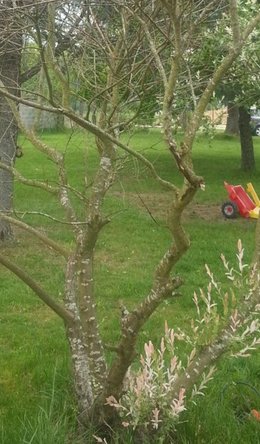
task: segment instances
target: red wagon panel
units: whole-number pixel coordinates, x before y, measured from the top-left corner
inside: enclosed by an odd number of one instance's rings
[[[239,213],[244,217],[249,217],[249,212],[257,207],[240,184],[235,186],[231,185],[226,182],[224,182],[225,188],[226,188],[229,195],[230,200],[232,201],[237,205]]]

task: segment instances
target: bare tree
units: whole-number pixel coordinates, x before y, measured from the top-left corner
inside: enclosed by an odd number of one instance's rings
[[[50,159],[56,168],[58,180],[56,185],[38,180],[30,180],[22,176],[13,165],[2,162],[0,166],[26,185],[38,187],[56,197],[73,232],[74,243],[68,251],[63,247],[27,224],[3,212],[2,219],[29,231],[39,238],[49,247],[62,255],[65,261],[64,304],[57,303],[54,296],[47,293],[29,274],[0,254],[0,262],[20,278],[52,309],[63,319],[70,346],[73,366],[73,375],[80,422],[86,424],[90,420],[111,422],[115,416],[115,410],[105,402],[111,396],[120,399],[127,370],[134,360],[136,343],[140,330],[163,301],[176,296],[183,280],[174,273],[174,267],[189,248],[190,241],[182,223],[182,214],[199,190],[204,187],[204,180],[194,172],[192,161],[192,149],[195,136],[212,95],[221,79],[238,56],[248,37],[260,21],[260,13],[252,17],[250,21],[240,30],[238,7],[236,0],[229,0],[229,16],[231,36],[228,50],[219,63],[211,72],[199,97],[182,141],[178,144],[172,133],[172,110],[176,88],[183,71],[183,58],[186,52],[194,49],[194,40],[200,38],[204,22],[221,3],[217,1],[206,2],[174,1],[162,0],[153,2],[141,1],[116,1],[101,4],[85,1],[86,9],[83,22],[77,26],[78,44],[74,52],[65,53],[62,61],[57,55],[57,38],[56,27],[61,17],[59,10],[60,2],[50,2],[47,6],[47,38],[42,35],[40,26],[36,26],[36,39],[47,83],[48,91],[43,103],[27,98],[25,91],[20,95],[11,91],[3,77],[0,83],[2,100],[6,100],[20,129],[38,150]],[[102,228],[110,221],[103,209],[104,200],[109,189],[118,177],[118,171],[125,156],[132,157],[145,166],[160,185],[172,193],[172,203],[168,210],[167,224],[173,239],[155,269],[152,286],[147,295],[140,295],[140,301],[130,312],[123,308],[120,338],[116,344],[108,345],[101,336],[98,324],[93,266],[95,259],[95,246]],[[33,131],[26,129],[21,120],[17,108],[17,102],[55,114],[61,114],[95,137],[99,161],[92,183],[86,181],[84,193],[70,186],[64,153],[44,143]],[[134,121],[140,107],[147,88],[159,90],[162,96],[162,113],[164,137],[170,160],[173,157],[183,178],[183,185],[179,188],[175,184],[160,177],[152,163],[141,153],[122,141],[118,136],[118,130]],[[228,346],[232,332],[228,324],[211,345],[199,351],[185,373],[181,373],[177,378],[173,392],[177,394],[181,387],[189,388],[208,366],[221,356]],[[81,100],[85,103],[86,117],[79,116],[70,106],[72,97],[78,97],[83,90]],[[106,347],[116,354],[110,366],[107,362],[104,351]],[[77,60],[77,82],[68,68],[73,60]],[[58,82],[62,90],[62,98],[54,96],[53,81]],[[82,205],[80,218],[71,195],[76,197]],[[153,76],[149,75],[156,67],[158,75],[155,85]],[[131,109],[133,102],[135,111],[130,115],[123,111]],[[69,21],[63,25],[69,27]]]

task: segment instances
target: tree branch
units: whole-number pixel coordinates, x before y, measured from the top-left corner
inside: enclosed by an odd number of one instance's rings
[[[24,177],[18,170],[11,166],[7,165],[2,162],[0,162],[0,168],[5,170],[9,172],[21,183],[28,186],[31,186],[42,189],[45,191],[55,194],[57,194],[60,188],[52,186],[44,182],[41,182],[35,179],[29,179]]]
[[[77,28],[84,17],[85,13],[87,9],[87,5],[83,4],[81,13],[77,17],[74,24],[72,25],[68,31],[63,37],[61,41],[60,41],[55,49],[55,57],[58,57],[64,53],[71,45],[71,36],[73,29],[77,29]],[[39,62],[24,72],[20,74],[20,84],[22,84],[29,80],[37,74],[38,74],[42,66],[42,62]]]
[[[230,7],[230,20],[232,32],[233,40],[233,45],[235,49],[238,45],[239,47],[241,37],[239,20],[238,15],[238,9],[237,0],[231,0],[229,1]]]
[[[176,296],[176,290],[182,285],[182,281],[178,277],[165,281],[164,285],[157,285],[157,288],[153,288],[148,296],[140,304],[136,306],[132,312],[124,314],[121,320],[122,334],[120,341],[115,348],[117,354],[110,368],[107,380],[104,396],[104,400],[112,394],[119,400],[121,393],[123,381],[127,370],[132,361],[135,354],[136,339],[140,330],[161,303],[168,298]]]
[[[39,286],[37,282],[32,279],[28,274],[19,267],[7,259],[0,253],[0,263],[22,280],[26,285],[30,287],[37,296],[47,305],[60,317],[61,317],[66,324],[69,325],[73,324],[75,321],[74,316],[60,304],[55,301],[48,293]]]
[[[66,258],[69,256],[69,251],[68,251],[60,245],[58,244],[54,241],[46,236],[38,230],[23,222],[7,215],[3,212],[0,212],[0,215],[1,219],[5,220],[18,227],[25,230],[39,238],[45,245],[54,250]]]
[[[17,97],[7,91],[3,83],[0,81],[0,94],[13,101],[24,104],[30,107],[41,109],[41,110],[56,114],[63,114],[67,117],[105,142],[109,141],[137,159],[145,165],[150,171],[153,177],[165,188],[174,191],[175,193],[179,191],[172,183],[161,178],[156,171],[154,166],[150,161],[137,151],[136,151],[115,138],[94,124],[75,114],[73,110],[61,107],[57,108],[41,105],[38,103]],[[47,145],[37,139],[33,132],[25,129],[21,122],[21,128],[26,134],[29,139],[43,152],[46,152],[57,164],[57,158],[58,152],[47,147]],[[14,111],[17,117],[17,111],[13,106]],[[59,159],[61,156],[59,152]]]

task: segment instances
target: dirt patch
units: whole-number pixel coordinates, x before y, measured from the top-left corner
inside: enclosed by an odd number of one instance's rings
[[[190,206],[185,212],[186,217],[191,218],[193,217],[200,218],[207,221],[224,221],[224,218],[222,214],[220,205],[204,204],[197,204],[195,203],[190,205]]]
[[[170,205],[172,197],[171,193],[141,193],[139,194],[130,192],[126,193],[114,192],[113,195],[119,197],[127,203],[128,202],[133,205],[140,209],[141,211],[145,212],[155,219],[165,219],[167,216],[167,212]],[[220,221],[220,222],[225,220],[221,212],[221,206],[216,204],[205,204],[191,203],[188,208],[184,212],[184,219],[189,220],[193,218],[199,218],[208,222],[213,221]]]

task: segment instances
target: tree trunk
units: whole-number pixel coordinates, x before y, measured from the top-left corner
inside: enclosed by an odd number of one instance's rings
[[[227,118],[225,133],[229,135],[239,135],[239,113],[238,106],[231,102],[229,102],[227,108],[228,111]]]
[[[243,171],[250,171],[254,170],[255,166],[254,150],[252,134],[250,123],[250,115],[247,108],[243,106],[239,106],[239,127],[240,133],[241,155],[241,167]]]
[[[86,426],[93,417],[93,413],[95,409],[95,403],[103,389],[103,385],[106,378],[107,371],[104,357],[104,353],[96,319],[96,307],[93,295],[93,279],[92,262],[90,259],[77,254],[72,254],[68,259],[67,265],[65,291],[64,298],[65,306],[74,316],[75,320],[75,324],[68,326],[66,331],[72,358],[72,370],[74,385],[75,398],[77,402],[78,425]]]
[[[72,369],[75,397],[77,402],[78,414],[78,423],[81,424],[86,422],[87,413],[89,413],[92,407],[93,401],[93,392],[91,382],[89,364],[86,347],[84,345],[82,338],[82,333],[80,325],[80,317],[77,305],[77,286],[76,263],[74,256],[72,255],[68,260],[66,274],[66,279],[64,299],[65,307],[75,316],[75,325],[67,327],[66,331],[72,358]]]
[[[15,95],[19,95],[19,81],[21,60],[22,40],[22,35],[14,19],[14,13],[11,8],[12,2],[10,2],[10,11],[5,6],[0,7],[0,30],[1,34],[0,55],[0,78],[10,92]],[[15,155],[17,143],[18,127],[11,110],[7,102],[3,96],[0,96],[0,161],[8,166],[12,165],[15,159]],[[12,209],[13,193],[13,178],[10,172],[0,169],[0,211],[8,212]],[[9,223],[0,219],[0,240],[4,241],[12,238],[12,230]]]

